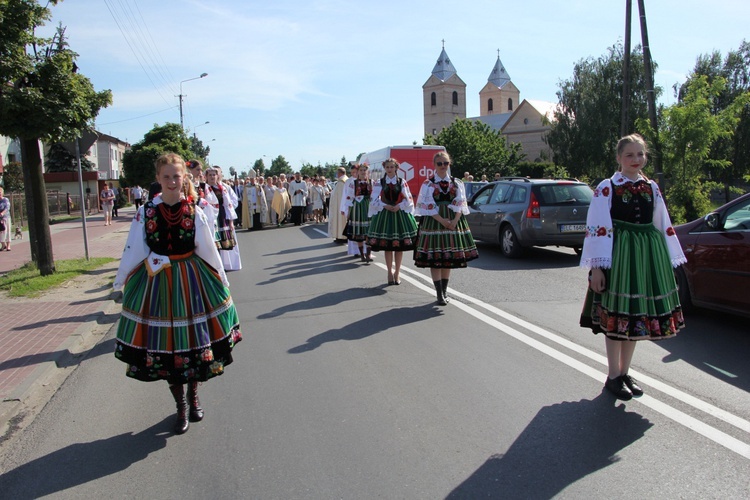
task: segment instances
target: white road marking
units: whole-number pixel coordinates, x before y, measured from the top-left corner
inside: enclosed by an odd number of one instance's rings
[[[640,403],[705,437],[750,460],[750,445],[731,436],[679,410],[647,395],[631,400]],[[504,333],[598,381],[604,380],[606,373],[595,369],[485,314],[460,301],[452,301],[450,307],[456,307]],[[481,307],[504,319],[601,364],[607,366],[606,357],[592,351],[488,304],[452,289],[451,295]],[[746,432],[750,432],[750,422],[646,375],[630,370],[634,376],[652,388],[671,396],[695,408],[724,421]],[[425,285],[421,281],[430,282],[430,278],[403,265],[401,270],[406,271],[407,277],[402,273],[400,278],[431,295],[435,292],[431,285]],[[374,264],[385,270],[385,265],[381,263]],[[414,275],[418,280],[408,275]]]

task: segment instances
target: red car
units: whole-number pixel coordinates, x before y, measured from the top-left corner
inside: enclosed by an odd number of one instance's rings
[[[724,205],[700,219],[674,227],[688,262],[675,270],[676,277],[680,291],[680,299],[684,309],[689,310],[693,305],[750,317],[750,192]]]

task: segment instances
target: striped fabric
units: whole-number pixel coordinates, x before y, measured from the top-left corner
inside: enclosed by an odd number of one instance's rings
[[[382,250],[391,251],[409,251],[414,249],[418,230],[416,222],[412,214],[401,210],[393,212],[384,209],[373,216],[370,222],[368,233],[367,244],[375,251]]]
[[[477,248],[465,217],[461,215],[455,230],[448,230],[431,216],[423,216],[420,223],[418,238],[414,254],[415,266],[422,268],[467,268],[467,262],[478,258]],[[437,201],[440,216],[451,219],[456,215],[449,207],[450,201]]]
[[[361,201],[354,200],[349,212],[349,221],[351,225],[352,232],[348,239],[354,241],[365,241],[366,239],[370,224],[370,218],[368,217],[370,198],[365,196]]]

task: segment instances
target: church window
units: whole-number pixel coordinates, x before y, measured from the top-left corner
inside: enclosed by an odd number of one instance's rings
[[[436,94],[437,93],[433,92],[431,94],[431,106],[436,106]]]
[[[489,98],[491,99],[488,99],[488,111],[491,112],[492,112],[494,108],[493,105],[493,99]]]
[[[513,107],[513,103],[512,98],[509,98],[508,101],[508,111],[512,111]]]
[[[457,91],[454,91],[452,97],[452,101],[453,105],[458,105],[458,95]]]

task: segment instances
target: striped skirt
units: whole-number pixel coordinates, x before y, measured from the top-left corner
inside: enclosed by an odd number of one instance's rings
[[[467,268],[467,262],[478,258],[477,248],[465,217],[462,215],[459,220],[456,229],[452,230],[447,229],[440,224],[432,216],[423,216],[420,223],[416,246],[414,250],[415,267],[424,268]],[[439,202],[439,214],[445,218],[452,219],[455,215],[446,202]]]
[[[605,270],[606,290],[600,294],[588,289],[580,321],[582,327],[590,328],[594,333],[604,333],[607,337],[618,340],[657,340],[672,337],[685,326],[670,256],[663,235],[651,224],[634,224],[615,220],[612,262],[612,268]]]
[[[170,258],[171,266],[150,277],[146,265],[142,263],[131,274],[124,287],[122,313],[117,332],[115,356],[127,364],[127,376],[143,381],[166,380],[172,383],[184,383],[188,381],[203,381],[223,373],[225,367],[232,362],[231,350],[242,338],[237,313],[228,289],[224,286],[218,273],[195,254]]]
[[[384,209],[372,217],[369,228],[367,243],[374,251],[384,250],[387,251],[409,251],[414,250],[415,246],[418,229],[416,222],[412,214],[401,210],[393,212]]]
[[[366,240],[370,224],[370,218],[368,217],[370,198],[366,197],[359,201],[354,201],[349,211],[349,218],[347,224],[347,229],[351,231],[347,235],[347,239],[354,241],[364,241]]]

